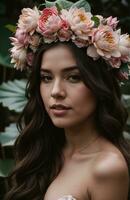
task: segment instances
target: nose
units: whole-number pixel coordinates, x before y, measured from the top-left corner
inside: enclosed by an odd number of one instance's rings
[[[66,95],[65,89],[63,85],[63,82],[62,84],[60,80],[55,80],[55,81],[52,88],[51,93],[51,97],[56,98],[64,98]]]

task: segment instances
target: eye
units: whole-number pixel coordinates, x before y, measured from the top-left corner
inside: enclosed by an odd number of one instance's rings
[[[81,80],[81,76],[79,74],[75,74],[73,75],[69,75],[67,79],[71,82],[74,83],[80,82]]]
[[[43,82],[47,83],[51,81],[52,79],[53,78],[49,75],[40,75],[40,80]]]

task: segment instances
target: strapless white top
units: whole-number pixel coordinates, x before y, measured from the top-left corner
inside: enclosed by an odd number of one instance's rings
[[[76,200],[76,198],[75,198],[71,195],[66,195],[62,197],[56,200]]]

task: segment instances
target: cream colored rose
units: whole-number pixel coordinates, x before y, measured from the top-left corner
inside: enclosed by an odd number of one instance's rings
[[[105,26],[100,26],[96,29],[94,30],[92,38],[92,44],[87,50],[87,54],[92,57],[95,56],[95,58],[101,56],[105,58],[106,59],[110,59],[111,57],[115,57],[117,58],[121,56],[121,54],[119,50],[119,31],[112,31],[114,30],[110,27],[106,25],[107,26],[103,25]]]
[[[27,32],[30,32],[30,34],[33,34],[35,31],[37,27],[37,22],[39,18],[40,14],[39,16],[39,12],[37,8],[38,7],[34,7],[34,9],[26,8],[22,9],[22,13],[19,18],[18,22],[18,26],[21,30],[22,29]]]
[[[120,34],[119,43],[119,49],[121,53],[121,54],[126,56],[130,55],[130,36],[127,34],[122,34],[121,36]]]

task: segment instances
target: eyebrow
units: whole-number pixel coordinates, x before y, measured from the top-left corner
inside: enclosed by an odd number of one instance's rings
[[[78,67],[76,65],[74,66],[67,67],[62,69],[61,72],[69,72],[74,70],[78,70]],[[40,71],[40,72],[44,72],[51,73],[51,70],[45,68],[41,68]]]

